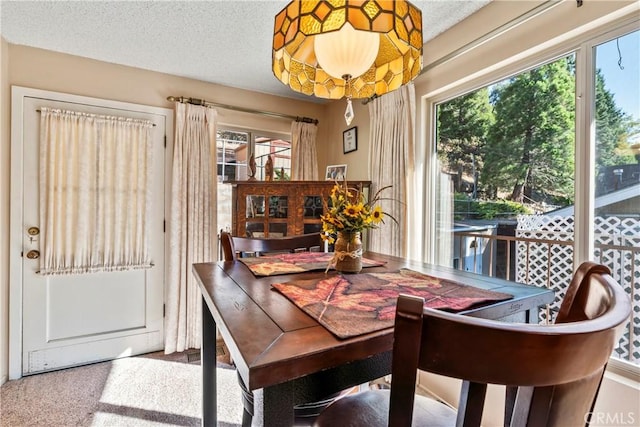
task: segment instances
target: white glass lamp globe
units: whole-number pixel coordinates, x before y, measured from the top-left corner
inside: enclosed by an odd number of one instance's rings
[[[340,30],[323,34],[319,34],[314,37],[314,48],[317,61],[324,71],[333,77],[342,78],[346,77],[351,78],[357,78],[370,68],[377,56],[380,43],[380,37],[379,33],[356,30],[347,22]]]

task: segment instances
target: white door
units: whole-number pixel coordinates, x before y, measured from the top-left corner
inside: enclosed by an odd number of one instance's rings
[[[163,349],[163,302],[165,251],[164,247],[165,171],[165,126],[166,116],[138,111],[128,111],[121,108],[101,107],[84,103],[60,101],[35,97],[24,97],[23,109],[22,150],[23,165],[22,182],[22,375],[30,374]],[[100,114],[132,117],[150,120],[155,123],[152,133],[153,147],[152,211],[149,246],[154,266],[150,269],[115,272],[66,275],[38,275],[39,259],[32,258],[38,255],[43,224],[39,224],[38,180],[39,160],[40,114],[36,111],[44,106]]]

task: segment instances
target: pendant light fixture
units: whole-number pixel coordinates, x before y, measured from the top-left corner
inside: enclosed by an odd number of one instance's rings
[[[414,79],[420,73],[422,66],[422,16],[420,10],[406,0],[389,1],[381,0],[293,0],[275,18],[272,59],[272,68],[275,76],[282,82],[298,92],[308,95],[331,99],[347,98],[347,109],[345,119],[348,126],[353,118],[352,98],[368,98],[392,91]]]

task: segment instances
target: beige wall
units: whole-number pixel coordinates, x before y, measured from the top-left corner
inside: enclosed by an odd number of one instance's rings
[[[215,102],[259,110],[271,111],[296,116],[306,116],[320,119],[319,138],[323,138],[324,108],[322,104],[302,101],[216,85],[196,80],[93,60],[50,51],[9,44],[10,65],[9,70],[9,84],[85,96],[95,97],[167,108],[172,108],[172,104],[165,99],[170,95],[200,98]],[[290,120],[220,109],[218,115],[220,123],[244,127],[253,127],[269,131],[290,132]]]
[[[10,95],[9,97],[8,69],[9,65],[8,46],[4,38],[0,38],[0,237],[0,274],[0,385],[8,379],[8,323],[9,313],[8,304],[9,288],[8,284],[9,276],[8,268],[9,228],[9,205],[10,147],[9,140],[10,136],[9,123],[10,118],[9,111]]]
[[[0,107],[0,384],[7,379],[8,367],[8,248],[10,161],[10,87],[13,85],[159,107],[172,108],[172,104],[165,99],[169,96],[182,96],[200,98],[219,103],[260,110],[282,113],[294,116],[305,116],[319,119],[318,141],[326,141],[328,121],[325,117],[325,105],[230,88],[185,78],[38,49],[8,44],[3,39],[1,49],[0,83],[2,90]],[[289,133],[291,124],[290,120],[228,110],[218,109],[219,124]]]
[[[318,140],[318,156],[319,170],[323,177],[327,165],[342,164],[347,164],[347,178],[355,180],[370,180],[368,169],[369,141],[369,116],[367,106],[362,104],[362,100],[352,100],[355,116],[351,124],[347,126],[344,117],[346,106],[346,99],[330,102],[326,107],[327,133],[328,137],[323,140]],[[343,155],[343,131],[357,126],[357,150]]]

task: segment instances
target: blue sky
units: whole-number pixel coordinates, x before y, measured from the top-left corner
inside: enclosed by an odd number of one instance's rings
[[[618,66],[619,55],[615,39],[598,46],[596,50],[596,67],[601,69],[605,80],[606,88],[614,94],[615,99],[617,106],[627,113],[632,115],[636,119],[640,119],[640,31],[636,31],[632,33],[619,38],[619,45],[622,58],[622,69]]]

